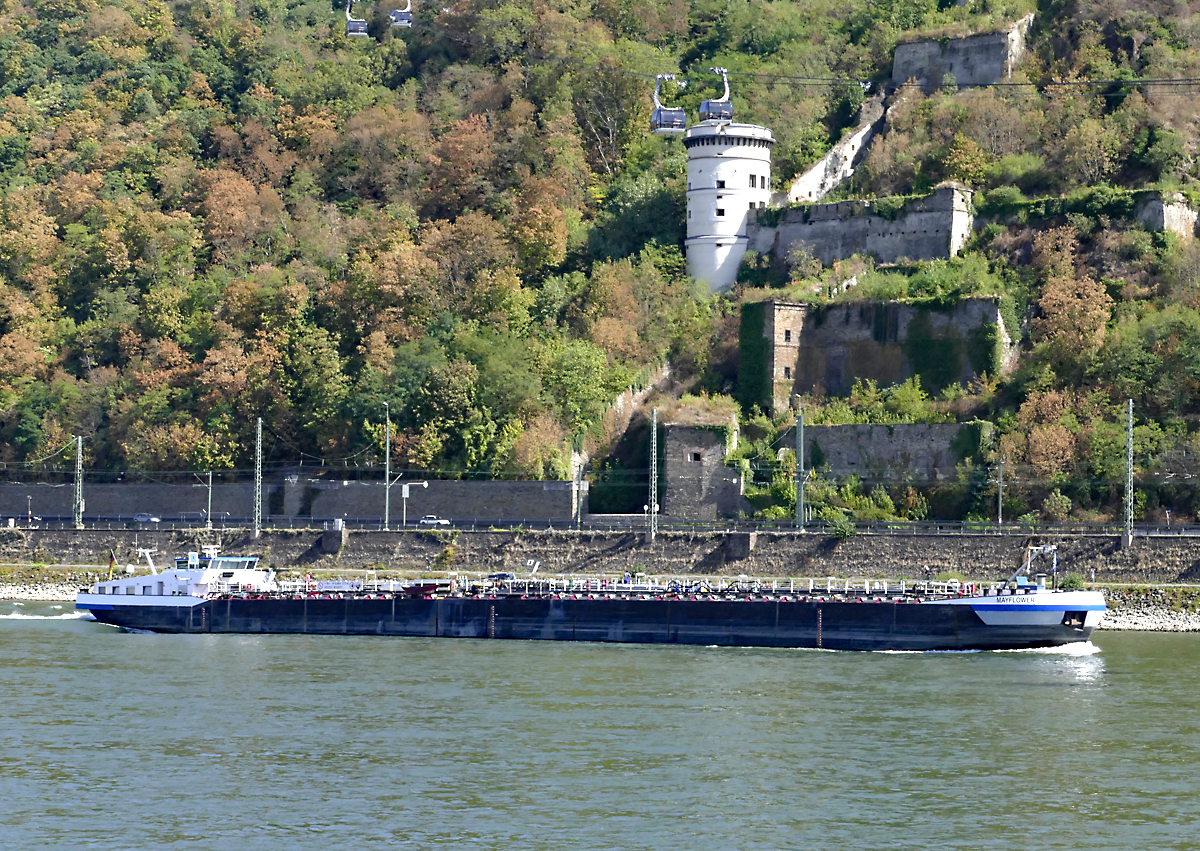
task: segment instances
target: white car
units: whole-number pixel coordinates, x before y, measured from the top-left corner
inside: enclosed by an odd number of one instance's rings
[[[161,518],[150,514],[142,512],[134,515],[133,522],[152,522],[156,523],[161,522]]]
[[[449,520],[440,518],[435,515],[425,515],[418,520],[418,525],[425,526],[449,526]]]

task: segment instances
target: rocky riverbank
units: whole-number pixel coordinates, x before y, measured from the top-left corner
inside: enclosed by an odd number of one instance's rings
[[[1130,587],[1104,589],[1108,609],[1100,629],[1184,632],[1200,631],[1200,588],[1188,587]]]
[[[0,600],[39,601],[74,601],[76,594],[80,587],[78,583],[60,582],[46,582],[16,583],[0,583]]]

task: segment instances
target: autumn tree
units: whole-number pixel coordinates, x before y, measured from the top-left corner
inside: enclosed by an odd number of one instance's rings
[[[1089,276],[1076,271],[1076,254],[1078,247],[1078,234],[1072,227],[1060,227],[1037,235],[1034,244],[1034,261],[1046,278],[1038,304],[1040,316],[1035,320],[1035,335],[1046,347],[1052,360],[1061,366],[1070,365],[1077,368],[1083,359],[1095,353],[1102,345],[1113,302],[1104,288]]]

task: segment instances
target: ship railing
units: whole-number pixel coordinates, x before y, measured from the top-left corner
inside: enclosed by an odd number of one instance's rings
[[[872,578],[815,577],[809,578],[748,577],[703,577],[670,575],[632,578],[597,575],[564,575],[514,578],[490,581],[481,576],[462,580],[464,588],[475,587],[500,596],[564,594],[598,594],[606,596],[639,596],[663,594],[712,594],[726,596],[737,594],[761,594],[818,597],[895,599],[909,597],[938,598],[971,596],[997,592],[999,587],[996,583],[969,582],[956,579],[915,581]]]
[[[250,584],[222,582],[218,582],[210,584],[210,593],[220,596],[225,595],[248,593],[259,593],[259,589],[254,585]]]
[[[692,575],[615,576],[598,574],[568,574],[488,579],[485,574],[460,574],[428,580],[381,580],[375,577],[363,581],[358,589],[332,589],[368,593],[402,593],[415,584],[437,584],[439,594],[456,590],[500,596],[539,596],[561,594],[593,594],[601,596],[696,595],[768,595],[775,596],[892,599],[912,597],[937,598],[969,596],[998,591],[1000,585],[957,580],[894,580],[882,578],[810,577],[699,577]],[[278,580],[277,587],[282,594],[302,594],[318,590],[317,580]],[[219,582],[213,589],[216,594],[255,592],[254,586]]]
[[[725,595],[741,593],[802,596],[877,597],[903,597],[918,591],[928,595],[949,596],[959,594],[966,586],[955,581],[921,583],[915,584],[908,581],[871,578],[856,579],[832,577],[797,579],[733,577],[656,576],[634,581],[621,578],[586,576],[521,577],[489,583],[481,579],[478,583],[501,595],[578,593],[614,595],[681,594],[716,594]]]

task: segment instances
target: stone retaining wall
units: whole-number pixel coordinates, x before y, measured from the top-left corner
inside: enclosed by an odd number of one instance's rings
[[[859,535],[843,541],[823,536],[776,532],[663,532],[653,544],[646,544],[641,530],[611,533],[582,531],[490,532],[429,531],[350,533],[344,546],[333,555],[321,547],[321,531],[267,531],[256,541],[242,529],[223,532],[136,533],[137,546],[158,548],[160,561],[195,550],[208,540],[232,554],[253,552],[279,568],[384,568],[412,571],[440,567],[477,571],[524,571],[531,560],[541,562],[540,572],[675,573],[902,578],[921,578],[927,565],[936,574],[953,571],[969,579],[992,580],[1005,577],[1018,567],[1026,542],[1058,544],[1060,573],[1077,572],[1089,581],[1136,583],[1200,583],[1200,539],[1170,537],[1139,539],[1132,549],[1121,550],[1115,537],[1057,538],[985,535],[907,536]],[[4,529],[0,531],[0,563],[107,564],[109,548],[115,549],[120,563],[137,561],[134,531],[34,531]]]
[[[588,481],[449,481],[431,480],[426,488],[413,484],[407,506],[410,522],[424,514],[469,521],[572,520],[586,500]],[[380,519],[384,515],[385,493],[382,481],[343,480],[327,476],[294,475],[264,486],[262,511],[265,522],[274,517],[281,521],[348,519],[352,521]],[[120,483],[112,484],[84,484],[85,517],[130,518],[142,511],[159,517],[200,519],[209,506],[207,485],[195,482],[167,484]],[[73,487],[69,484],[30,484],[0,483],[0,518],[13,518],[21,525],[29,512],[38,517],[71,517],[73,512]],[[211,506],[214,518],[248,519],[253,516],[254,489],[251,483],[213,484]],[[390,522],[399,526],[405,510],[402,487],[410,482],[401,481],[392,486],[390,494]]]

